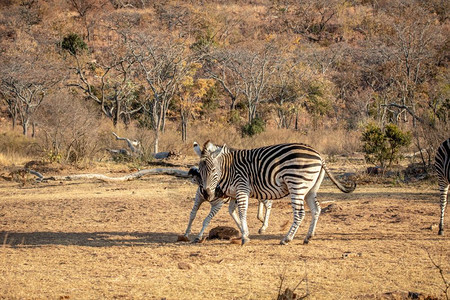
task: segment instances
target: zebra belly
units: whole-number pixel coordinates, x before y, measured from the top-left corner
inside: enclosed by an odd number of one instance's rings
[[[283,198],[289,195],[289,191],[287,185],[283,182],[281,182],[277,181],[275,185],[266,185],[263,189],[256,185],[252,187],[251,193],[250,197],[255,198],[259,200],[274,200]]]
[[[266,187],[264,190],[261,189],[256,186],[250,186],[250,190],[249,195],[250,198],[254,198],[260,200],[274,200],[283,198],[289,195],[289,192],[286,184],[282,183],[281,185],[274,186],[270,189]],[[225,195],[232,198],[237,198],[237,189],[233,187],[226,190]]]

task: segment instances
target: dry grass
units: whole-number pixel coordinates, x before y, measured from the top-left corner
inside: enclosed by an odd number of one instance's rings
[[[450,238],[438,236],[436,227],[439,209],[436,186],[420,185],[401,187],[370,185],[360,187],[352,194],[342,194],[326,180],[318,195],[323,207],[334,204],[319,220],[316,237],[307,245],[301,244],[310,220],[309,213],[291,245],[279,246],[279,241],[286,232],[285,224],[291,220],[292,214],[288,199],[275,202],[268,230],[264,235],[257,235],[256,203],[252,200],[249,209],[250,244],[244,247],[225,241],[213,240],[200,244],[176,242],[178,235],[184,233],[196,187],[184,179],[162,176],[154,176],[130,182],[116,183],[88,182],[51,182],[21,187],[18,183],[0,181],[0,240],[4,243],[0,250],[0,294],[2,298],[130,299],[273,299],[277,296],[281,275],[285,276],[283,286],[293,288],[307,275],[309,293],[312,299],[364,299],[383,298],[385,293],[394,292],[399,295],[410,291],[441,298],[444,284],[438,269],[431,262],[427,252],[442,269],[446,278],[450,279]],[[235,226],[225,207],[210,224],[210,228],[220,225]],[[193,231],[197,233],[210,207],[206,204],[199,212]],[[91,172],[107,172],[109,166],[105,165]],[[118,167],[115,172],[126,172]]]
[[[3,132],[0,129],[0,166],[9,166],[16,165],[14,166],[22,165],[33,158],[38,152],[38,145],[33,139],[24,137],[23,135],[18,132],[7,131]]]
[[[185,145],[179,143],[179,134],[170,129],[164,136],[161,143],[162,147],[172,146],[184,154],[192,155],[192,143],[196,141],[202,144],[208,140],[218,144],[226,144],[235,148],[247,149],[276,144],[280,143],[297,142],[305,143],[312,146],[322,153],[328,155],[349,155],[360,150],[360,133],[355,131],[349,132],[343,129],[324,129],[305,133],[301,131],[268,128],[261,134],[250,137],[241,137],[240,132],[234,127],[221,124],[211,124],[205,127],[200,124],[193,124],[188,133],[188,141]]]

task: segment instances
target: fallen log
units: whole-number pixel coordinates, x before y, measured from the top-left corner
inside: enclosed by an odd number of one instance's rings
[[[60,181],[69,180],[96,179],[104,181],[128,181],[138,179],[146,175],[168,175],[180,177],[185,178],[189,178],[188,171],[181,170],[177,169],[161,168],[154,169],[144,169],[134,173],[119,177],[112,177],[102,174],[79,174],[59,176],[44,177],[43,180],[58,180]]]

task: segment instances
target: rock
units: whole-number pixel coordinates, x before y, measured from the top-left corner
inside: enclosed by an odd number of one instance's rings
[[[183,235],[178,235],[177,242],[181,242],[180,241],[184,242],[188,242],[190,241],[189,238]]]
[[[178,268],[184,270],[188,270],[192,268],[192,266],[188,263],[183,262],[179,262],[178,264]]]

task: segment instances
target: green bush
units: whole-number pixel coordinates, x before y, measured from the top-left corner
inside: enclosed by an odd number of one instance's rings
[[[71,33],[64,37],[61,43],[61,48],[64,50],[68,51],[71,55],[75,55],[79,54],[82,50],[86,50],[87,49],[87,45],[80,36],[74,33]]]
[[[409,132],[402,132],[395,124],[388,124],[383,130],[375,124],[368,124],[362,135],[361,141],[363,142],[362,149],[365,155],[365,159],[369,162],[374,164],[378,164],[382,167],[390,167],[393,161],[401,159],[401,154],[400,152],[401,148],[409,146],[411,142],[411,136]]]
[[[248,123],[242,127],[242,136],[253,136],[257,134],[259,134],[265,131],[265,124],[264,120],[258,117],[254,119],[249,123]]]

